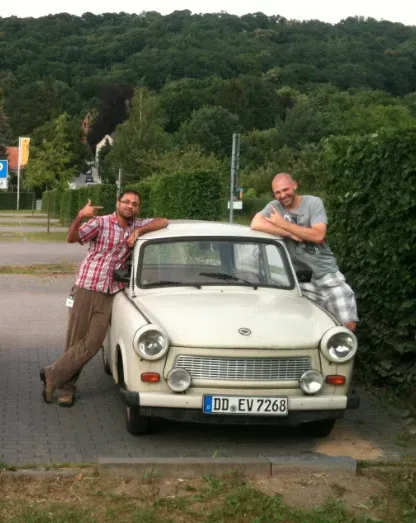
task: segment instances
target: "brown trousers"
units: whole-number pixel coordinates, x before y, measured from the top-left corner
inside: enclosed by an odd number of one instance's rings
[[[69,318],[66,341],[65,353],[47,369],[48,376],[57,387],[75,393],[75,384],[83,367],[101,348],[105,338],[110,319],[112,305],[114,294],[107,294],[74,286],[71,293],[74,298],[73,308],[69,308]]]

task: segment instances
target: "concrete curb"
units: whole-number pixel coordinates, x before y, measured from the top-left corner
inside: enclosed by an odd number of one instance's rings
[[[87,470],[85,468],[61,469],[51,469],[47,470],[43,469],[28,469],[6,470],[0,470],[0,476],[9,476],[14,477],[18,476],[31,477],[68,477],[77,476],[80,474],[86,474]],[[87,471],[90,472],[90,470]]]
[[[127,478],[178,477],[182,478],[199,477],[206,475],[216,475],[234,471],[238,471],[248,475],[271,477],[284,473],[290,470],[315,471],[340,471],[357,474],[357,460],[347,457],[334,457],[312,453],[301,457],[293,456],[246,458],[115,458],[98,457],[98,472],[100,476],[122,477]]]

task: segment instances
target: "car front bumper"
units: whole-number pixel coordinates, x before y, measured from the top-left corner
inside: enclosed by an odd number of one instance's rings
[[[359,397],[353,390],[349,395],[315,396],[289,397],[289,415],[281,416],[226,414],[205,414],[202,410],[203,395],[193,395],[154,393],[141,393],[121,389],[122,398],[125,404],[139,409],[140,415],[173,420],[203,423],[226,424],[283,425],[287,426],[326,419],[339,419],[343,417],[346,409],[358,408],[360,401]]]

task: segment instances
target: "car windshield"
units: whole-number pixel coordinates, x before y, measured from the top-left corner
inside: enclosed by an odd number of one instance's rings
[[[279,242],[240,239],[236,238],[212,239],[206,237],[196,239],[182,239],[151,241],[145,243],[141,250],[138,267],[137,281],[140,287],[167,286],[194,286],[199,287],[207,285],[241,285],[256,288],[264,286],[291,289],[294,285],[286,254]]]

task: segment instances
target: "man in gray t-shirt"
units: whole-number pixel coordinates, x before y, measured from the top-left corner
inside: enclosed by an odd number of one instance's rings
[[[295,270],[304,269],[311,269],[313,274],[311,283],[300,284],[303,294],[322,305],[340,319],[350,330],[355,330],[358,319],[354,293],[346,282],[344,277],[339,271],[335,256],[325,241],[327,228],[327,218],[323,202],[320,198],[307,195],[301,196],[296,193],[297,184],[288,173],[276,174],[272,182],[272,189],[276,199],[270,203],[252,219],[251,228],[284,237]]]

